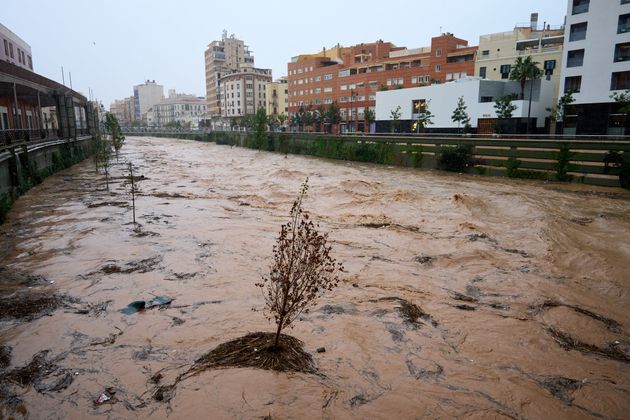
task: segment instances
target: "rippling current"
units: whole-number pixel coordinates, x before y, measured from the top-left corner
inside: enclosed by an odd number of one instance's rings
[[[47,179],[18,200],[3,227],[0,266],[46,279],[29,289],[67,297],[67,302],[49,315],[30,320],[0,319],[0,344],[11,349],[10,370],[26,365],[42,350],[68,378],[58,387],[6,385],[20,400],[10,404],[0,391],[1,417],[60,418],[382,418],[626,418],[630,412],[630,193],[617,189],[470,176],[278,154],[183,140],[128,137],[118,164],[113,163],[110,190],[89,160]],[[315,360],[320,375],[278,373],[251,369],[208,370],[179,383],[169,404],[152,400],[153,376],[159,372],[170,382],[202,354],[224,342],[253,331],[274,331],[262,313],[263,297],[254,285],[269,270],[273,244],[305,177],[311,186],[304,207],[329,235],[334,255],[346,268],[340,287],[329,293],[287,333],[303,341]],[[132,314],[119,312],[131,302],[164,295],[174,299],[170,305]],[[137,218],[142,230],[134,230],[125,162],[132,162],[138,177]],[[427,314],[414,324],[398,312],[403,300],[415,304]],[[116,398],[99,406],[92,401],[108,388]],[[54,378],[44,376],[40,383],[55,384]]]

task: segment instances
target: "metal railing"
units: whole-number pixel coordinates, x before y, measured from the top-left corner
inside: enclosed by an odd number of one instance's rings
[[[6,130],[0,130],[0,146],[3,147],[16,144],[29,143],[35,143],[52,139],[59,138],[60,136],[59,130],[49,129],[10,129]]]

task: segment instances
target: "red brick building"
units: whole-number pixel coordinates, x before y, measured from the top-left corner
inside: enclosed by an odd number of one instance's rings
[[[288,66],[289,113],[291,117],[302,108],[316,109],[322,105],[325,109],[335,101],[340,109],[342,118],[341,131],[364,131],[364,111],[366,107],[374,110],[376,92],[380,90],[413,87],[434,83],[441,83],[463,77],[474,75],[474,65],[477,47],[469,46],[467,41],[447,33],[432,38],[430,47],[411,49],[396,46],[391,43],[380,40],[374,43],[356,45],[351,47],[340,46],[314,54],[294,57]]]

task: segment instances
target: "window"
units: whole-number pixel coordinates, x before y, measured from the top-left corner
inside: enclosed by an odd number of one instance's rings
[[[437,57],[441,57],[442,55],[442,50],[438,48],[437,50],[436,48],[435,56]]]
[[[482,56],[489,56],[489,50],[483,50],[482,52]]]
[[[325,74],[324,76],[324,80],[332,80],[333,76],[332,74]]]
[[[324,93],[329,93],[333,91],[332,87],[325,87],[324,89]]]
[[[614,62],[629,61],[630,59],[630,43],[622,43],[620,44],[616,44],[615,49]]]
[[[611,82],[611,90],[621,90],[630,89],[630,71],[625,71],[621,72],[616,72],[612,73]]]
[[[569,41],[571,42],[576,41],[583,40],[586,38],[587,26],[587,22],[581,22],[583,23],[579,23],[571,25],[570,30]]]
[[[630,0],[621,0],[620,3],[621,5],[630,3]]]
[[[13,44],[11,43],[9,43],[10,56],[13,60],[14,56],[14,53]]]
[[[565,80],[564,93],[570,93],[568,92],[576,93],[580,92],[581,82],[581,76],[573,76],[569,77],[566,77]]]
[[[572,14],[574,15],[588,12],[590,0],[573,0]]]
[[[340,88],[341,91],[343,91],[347,90],[347,85],[341,85]]]
[[[368,100],[372,101],[376,100],[376,96],[375,94],[371,94],[368,96]]]
[[[436,64],[435,67],[435,72],[440,72],[441,70],[441,66],[440,64]]]
[[[9,51],[8,42],[5,38],[4,40],[4,44],[5,54],[8,58],[9,55]]]
[[[630,14],[623,14],[625,15],[620,15],[618,19],[618,25],[617,32],[618,34],[623,33],[629,32],[630,30]]]
[[[579,49],[581,50],[576,50],[568,51],[567,56],[567,67],[579,67],[583,65],[584,55],[584,49]]]
[[[501,79],[508,79],[511,71],[511,65],[509,64],[505,64],[507,65],[501,65],[500,68]]]
[[[316,76],[315,79],[316,83],[317,82],[321,81],[321,76]]]
[[[451,73],[447,73],[446,76],[446,80],[448,81],[453,80],[453,74]]]
[[[486,103],[493,102],[493,97],[491,96],[481,96],[480,98],[480,102],[482,103]]]
[[[339,77],[346,77],[350,75],[350,69],[347,69],[339,71]]]
[[[346,97],[344,96],[345,97],[340,97],[340,101],[341,103],[345,103],[346,101]]]
[[[480,67],[479,70],[479,77],[484,79],[486,78],[486,74],[487,68],[485,67]]]
[[[551,75],[556,66],[556,60],[548,60],[544,61],[543,68],[546,76],[547,75]]]

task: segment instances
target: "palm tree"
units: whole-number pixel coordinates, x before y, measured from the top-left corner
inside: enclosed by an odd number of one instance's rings
[[[512,67],[509,77],[510,80],[517,81],[520,83],[521,92],[520,95],[520,100],[524,99],[524,91],[527,80],[534,80],[540,78],[541,72],[537,66],[539,63],[533,61],[531,56],[527,56],[525,59],[518,57]]]

